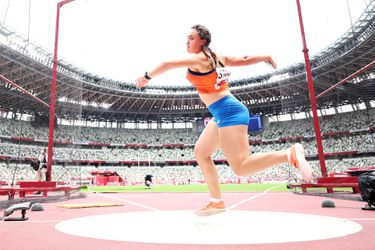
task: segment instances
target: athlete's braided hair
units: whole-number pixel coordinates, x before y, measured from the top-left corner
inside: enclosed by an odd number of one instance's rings
[[[211,41],[211,34],[210,32],[205,26],[197,24],[197,25],[192,26],[192,29],[195,29],[197,32],[201,40],[206,40],[206,42],[203,46],[202,44],[202,50],[205,55],[211,62],[212,69],[213,68],[215,68],[215,64],[217,64],[217,57],[215,53],[209,48],[209,45]]]

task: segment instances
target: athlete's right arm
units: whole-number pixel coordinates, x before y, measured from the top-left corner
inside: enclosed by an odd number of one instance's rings
[[[167,61],[163,62],[158,65],[153,69],[152,70],[147,72],[147,74],[151,79],[164,73],[172,69],[184,67],[195,67],[201,63],[201,62],[198,57],[197,57],[193,55],[193,56],[188,57],[183,59]],[[144,77],[146,76],[138,77],[135,81],[136,87],[139,89],[145,86],[145,85],[150,81]]]

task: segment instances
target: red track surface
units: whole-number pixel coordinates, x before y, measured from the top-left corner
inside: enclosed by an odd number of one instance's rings
[[[242,210],[301,213],[320,215],[349,219],[362,225],[363,230],[358,233],[338,238],[323,240],[290,243],[268,244],[237,245],[192,245],[158,244],[116,241],[93,239],[69,235],[56,230],[55,225],[61,221],[85,216],[138,211],[150,211],[149,209],[134,205],[138,203],[160,210],[195,210],[207,202],[208,194],[203,193],[112,193],[107,195],[93,194],[88,194],[87,198],[70,200],[59,203],[43,203],[45,211],[39,212],[29,210],[26,216],[30,219],[24,222],[0,221],[0,249],[10,249],[14,250],[21,249],[129,249],[133,250],[144,249],[151,250],[168,249],[172,250],[193,249],[286,249],[312,249],[316,250],[339,249],[366,249],[371,250],[375,249],[375,211],[365,211],[360,209],[366,204],[363,202],[330,198],[336,203],[336,208],[322,208],[321,203],[327,197],[300,195],[284,192],[272,192],[259,195],[259,193],[224,193],[223,197],[228,207],[256,195],[255,197],[234,208],[234,210]],[[66,203],[87,203],[90,202],[107,202],[124,203],[124,206],[116,207],[105,207],[74,209],[59,208],[55,205]],[[20,217],[20,211],[16,211],[9,217]],[[152,232],[145,231],[145,237]],[[117,199],[122,199],[133,203],[122,201]],[[294,230],[303,230],[303,228],[297,228]],[[258,225],[249,225],[250,228]],[[236,229],[232,228],[234,234]]]

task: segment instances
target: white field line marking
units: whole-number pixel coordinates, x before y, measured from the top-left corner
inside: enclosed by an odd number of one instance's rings
[[[136,206],[148,209],[155,211],[160,211],[160,210],[150,207],[149,206],[134,202],[124,199],[119,198],[111,195],[103,194],[96,194],[99,195],[111,198],[117,200],[123,201]]]
[[[225,210],[231,210],[236,207],[250,200],[252,200],[258,197],[262,196],[266,194],[270,191],[282,185],[283,185],[285,184],[282,184],[275,186],[266,190],[263,192],[252,196],[235,204]]]

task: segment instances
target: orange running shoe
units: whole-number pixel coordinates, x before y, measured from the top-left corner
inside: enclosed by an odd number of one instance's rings
[[[305,158],[303,146],[299,143],[295,143],[297,144],[292,145],[290,149],[290,163],[296,168],[300,171],[302,177],[306,182],[310,182],[312,178],[312,170],[309,164]]]
[[[196,215],[201,216],[208,216],[219,213],[225,212],[225,206],[223,201],[219,201],[221,202],[211,202],[208,204],[203,208],[194,212]]]

